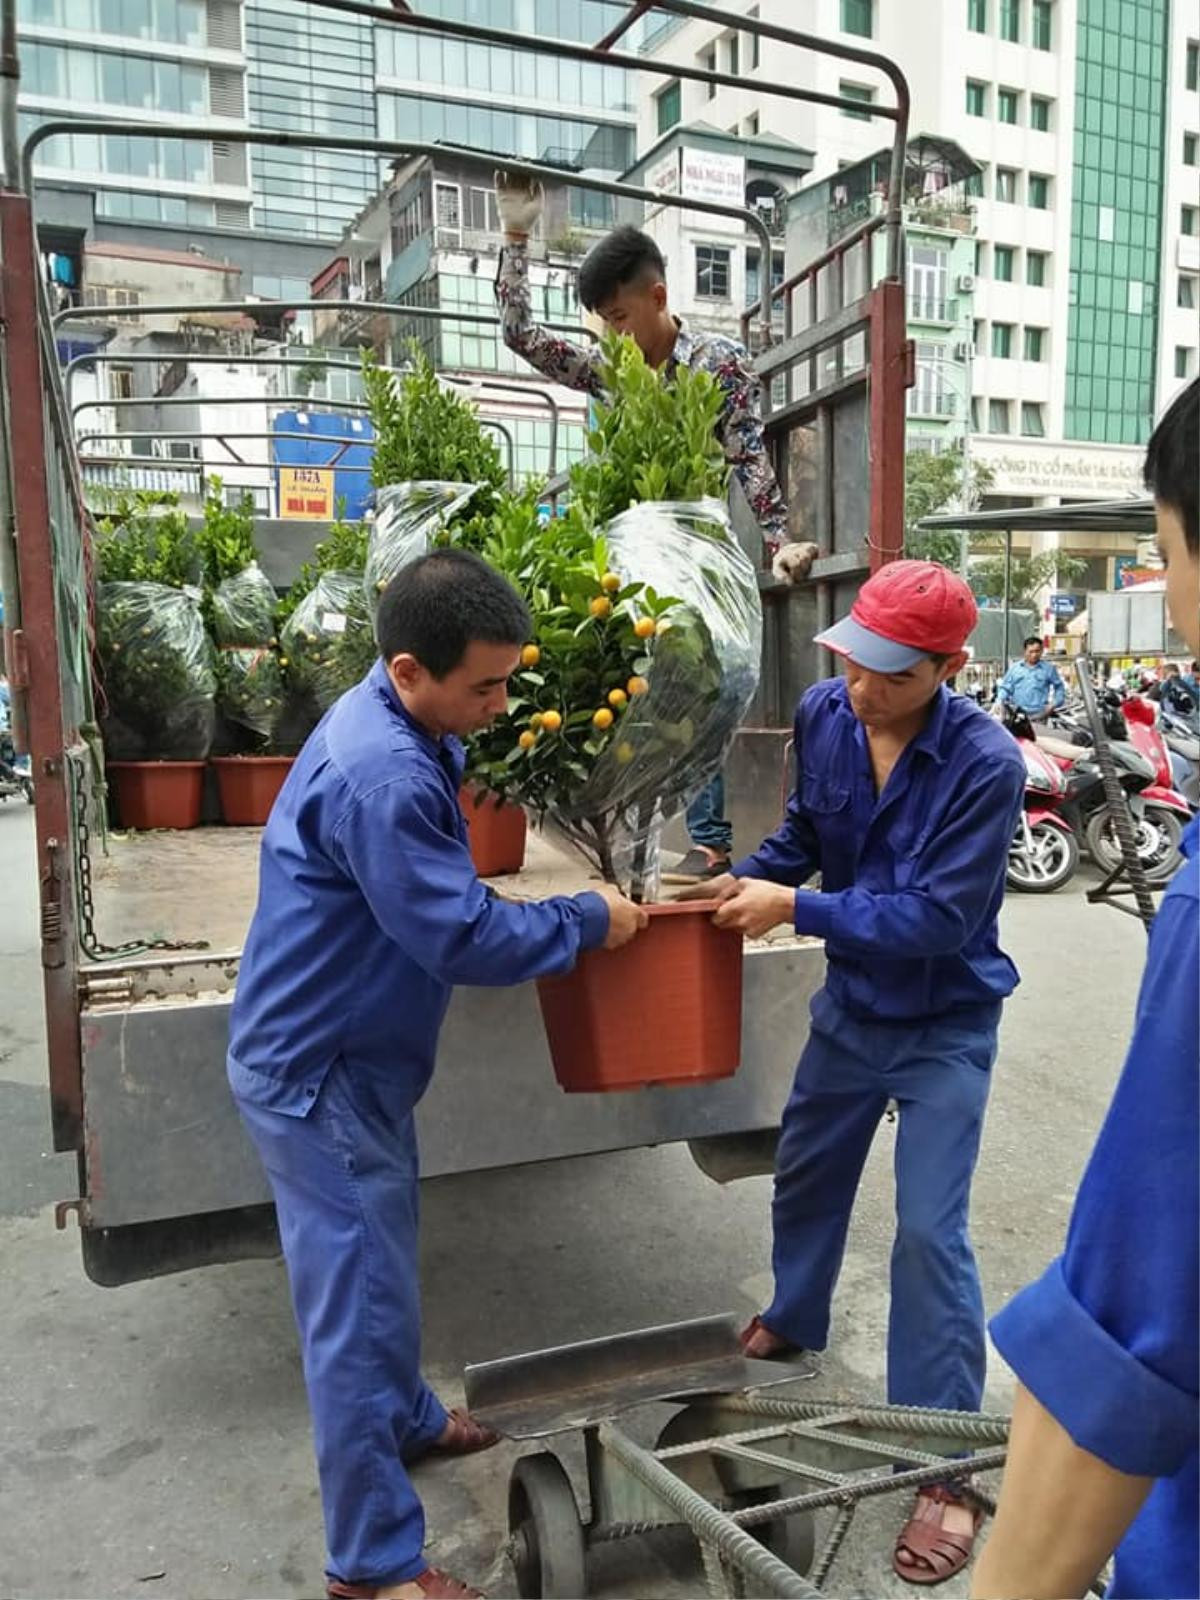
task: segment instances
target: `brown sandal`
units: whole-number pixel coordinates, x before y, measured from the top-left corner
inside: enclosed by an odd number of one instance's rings
[[[499,1442],[501,1435],[477,1421],[464,1410],[457,1408],[448,1411],[447,1430],[441,1438],[421,1445],[405,1453],[404,1459],[407,1464],[437,1456],[463,1456],[487,1450]]]
[[[430,1567],[409,1581],[419,1587],[428,1600],[484,1600],[482,1592],[463,1584],[442,1570]],[[376,1600],[382,1585],[356,1584],[330,1578],[326,1587],[327,1600]]]
[[[982,1516],[980,1510],[955,1491],[939,1484],[919,1490],[915,1511],[898,1536],[893,1557],[893,1570],[904,1581],[919,1585],[930,1586],[942,1583],[960,1572],[970,1560]],[[945,1505],[960,1505],[972,1512],[974,1529],[969,1535],[946,1530],[943,1526]],[[909,1561],[901,1560],[901,1551],[908,1552]]]

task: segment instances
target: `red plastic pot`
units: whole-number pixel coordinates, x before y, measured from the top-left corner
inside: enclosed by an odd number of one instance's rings
[[[158,761],[130,762],[116,761],[105,764],[114,784],[118,817],[122,827],[135,830],[186,829],[197,826],[201,818],[203,800],[205,761]]]
[[[215,771],[223,819],[229,825],[260,826],[265,825],[274,802],[294,763],[294,756],[226,756],[210,758]]]
[[[459,802],[467,823],[470,851],[477,875],[486,877],[519,872],[523,866],[526,846],[527,822],[524,809],[506,804],[493,794],[464,785],[459,792]]]
[[[648,905],[650,925],[619,951],[591,950],[582,955],[572,973],[538,980],[539,999],[555,1074],[562,1088],[570,1092],[604,1092],[664,1084],[684,1084],[719,1080],[732,1075],[740,1063],[742,1006],[742,936],[712,927],[713,906],[702,903]]]

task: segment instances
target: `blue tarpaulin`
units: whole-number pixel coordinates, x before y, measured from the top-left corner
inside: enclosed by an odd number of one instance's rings
[[[373,456],[374,436],[372,424],[366,417],[325,412],[291,412],[278,413],[274,419],[273,461],[276,467],[333,467],[335,504],[344,501],[344,516],[350,520],[360,519],[367,507],[371,490],[368,469]]]

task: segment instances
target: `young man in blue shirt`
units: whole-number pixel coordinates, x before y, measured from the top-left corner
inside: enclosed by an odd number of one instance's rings
[[[1113,1100],[1080,1187],[1062,1255],[991,1322],[992,1339],[1019,1379],[1008,1460],[994,1530],[979,1560],[972,1592],[979,1600],[1081,1596],[1116,1549],[1109,1600],[1194,1600],[1200,1592],[1200,1226],[1200,821],[1194,820],[1182,838],[1186,861],[1172,881],[1152,926],[1133,1035]],[[1167,603],[1174,626],[1200,654],[1200,508],[1196,489],[1200,453],[1200,381],[1192,382],[1165,414],[1149,443],[1144,477],[1155,498],[1159,545],[1165,562]]]
[[[995,1055],[1001,1006],[1019,978],[999,946],[997,924],[1009,845],[1022,801],[1026,770],[1016,742],[970,700],[949,693],[945,682],[963,667],[978,610],[966,583],[932,562],[901,561],[886,566],[864,585],[849,616],[818,639],[846,662],[846,676],[818,684],[800,701],[795,722],[797,780],[783,826],[729,874],[686,893],[719,900],[716,922],[757,938],[779,923],[826,939],[827,981],[812,1003],[812,1027],[782,1119],[773,1208],[775,1298],[742,1334],[748,1354],[769,1358],[797,1348],[824,1349],[854,1196],[877,1127],[891,1099],[899,1105],[896,1163],[898,1227],[892,1259],[887,1399],[898,1404],[971,1410],[979,1408],[986,1368],[982,1296],[968,1233],[968,1200]],[[977,1524],[973,1509],[945,1487],[924,1490],[896,1545],[895,1570],[915,1582],[939,1582],[968,1560]],[[820,894],[799,887],[820,871]]]
[[[1031,717],[1041,717],[1065,704],[1066,688],[1055,665],[1044,658],[1043,642],[1038,636],[1030,636],[1024,642],[1023,660],[1012,665],[999,684],[996,694],[996,709],[999,714],[1004,705],[1011,704]]]
[[[328,1595],[429,1600],[475,1594],[424,1559],[424,1516],[405,1464],[432,1451],[462,1455],[496,1440],[464,1413],[447,1413],[421,1377],[417,1244],[418,1158],[412,1115],[434,1069],[438,1035],[453,984],[504,985],[570,969],[581,950],[627,943],[647,916],[609,888],[523,905],[490,894],[474,873],[458,796],[465,761],[459,738],[483,727],[507,705],[507,683],[531,630],[526,606],[503,579],[472,554],[439,550],[401,571],[383,594],[376,627],[381,657],[363,682],[340,699],[309,738],[273,810],[262,840],[259,899],[243,955],[232,1013],[228,1076],[242,1116],[272,1182],[312,1414],[329,1554]]]

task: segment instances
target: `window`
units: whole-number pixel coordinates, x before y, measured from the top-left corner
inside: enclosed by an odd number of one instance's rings
[[[1021,435],[1032,437],[1044,437],[1045,433],[1042,403],[1023,402],[1021,408]]]
[[[1012,341],[1013,325],[1001,322],[993,322],[991,330],[991,356],[998,359],[1010,359],[1012,354]]]
[[[1032,0],[1032,43],[1034,48],[1048,51],[1052,49],[1052,0]]]
[[[912,317],[927,320],[953,320],[946,302],[949,268],[949,251],[940,248],[910,244],[908,251],[909,312]]]
[[[914,385],[908,392],[907,411],[910,416],[943,416],[951,414],[954,408],[954,394],[945,381],[943,367],[946,351],[941,343],[917,341],[915,345]]]
[[[128,400],[134,398],[133,377],[133,367],[113,366],[110,370],[109,376],[110,398],[117,400]]]
[[[1115,235],[1115,228],[1116,212],[1114,206],[1102,205],[1099,207],[1098,222],[1098,238],[1100,242],[1113,242]]]
[[[1000,37],[1007,42],[1020,43],[1020,0],[1000,0]]]
[[[740,36],[736,33],[732,33],[727,40],[727,70],[730,75],[738,75],[740,71]]]
[[[745,302],[747,306],[758,304],[761,292],[760,259],[762,252],[749,246],[746,251],[745,276]],[[773,252],[771,266],[771,288],[776,288],[783,283],[785,270],[783,252]],[[782,321],[783,315],[782,301],[775,301],[771,314]]]
[[[681,86],[678,79],[663,89],[655,98],[657,125],[657,132],[661,135],[677,124],[681,118]]]
[[[1028,180],[1028,205],[1034,209],[1049,209],[1049,177],[1039,174],[1030,174]]]
[[[1180,232],[1187,236],[1194,236],[1197,231],[1197,220],[1198,210],[1196,206],[1182,205],[1180,216]]]
[[[989,401],[989,432],[996,434],[1006,434],[1010,432],[1010,402],[1006,400],[994,400]]]
[[[457,235],[461,233],[461,198],[459,185],[443,182],[436,182],[434,186],[435,204],[435,224],[438,231]]]
[[[966,83],[966,110],[968,114],[981,117],[986,116],[986,97],[987,87],[983,82],[968,79]]]
[[[1174,354],[1174,374],[1176,378],[1187,378],[1191,376],[1193,367],[1194,350],[1185,346],[1176,346]]]
[[[964,194],[969,197],[982,197],[984,193],[984,179],[985,169],[981,169],[968,175],[964,182]]]
[[[744,137],[757,137],[760,131],[760,120],[759,113],[755,112],[745,119],[742,131]]]
[[[1026,281],[1029,286],[1041,287],[1046,285],[1046,271],[1047,257],[1046,252],[1027,251],[1026,262]]]
[[[1050,115],[1051,101],[1043,97],[1032,96],[1030,103],[1030,127],[1035,131],[1050,131]]]
[[[874,31],[873,0],[841,0],[841,31],[865,37],[873,37]]]
[[[748,67],[750,71],[756,70],[760,67],[761,38],[759,34],[751,31],[748,35],[749,43],[749,60]],[[758,21],[760,15],[759,9],[756,5],[747,14],[747,18]]]
[[[1180,275],[1177,288],[1177,305],[1182,308],[1189,309],[1194,309],[1196,305],[1196,297],[1195,292],[1196,278],[1185,275]]]
[[[987,10],[987,0],[967,0],[968,14],[968,30],[984,34],[988,31]]]
[[[705,71],[714,73],[717,69],[717,53],[715,46],[699,54],[698,65]],[[718,85],[710,81],[706,86],[708,99],[714,98],[717,92]]]
[[[1196,91],[1200,86],[1200,46],[1197,42],[1189,41],[1186,47],[1186,86],[1189,91]]]
[[[1018,122],[1019,96],[1015,90],[999,89],[997,99],[997,117],[1000,122],[1014,125]]]
[[[1045,360],[1045,334],[1046,330],[1040,327],[1026,326],[1024,333],[1024,360],[1032,362],[1041,362]]]
[[[842,98],[854,100],[867,105],[875,99],[875,92],[873,88],[844,81],[840,81],[839,86],[839,93]],[[868,112],[855,111],[843,108],[842,115],[853,119],[867,121],[872,120]]]
[[[997,281],[1012,282],[1014,275],[1014,260],[1015,254],[1014,247],[1003,245],[995,245],[994,250],[994,265],[993,276]]]
[[[473,187],[468,192],[467,225],[474,232],[498,234],[502,231],[496,204],[494,189]]]
[[[1198,137],[1196,133],[1185,132],[1183,136],[1183,160],[1185,165],[1194,166],[1198,165]]]
[[[1014,204],[1016,200],[1016,181],[1017,175],[1015,169],[997,168],[994,199],[998,202]]]
[[[697,297],[716,299],[730,299],[730,267],[731,249],[707,245],[696,245],[696,256],[695,293]]]

